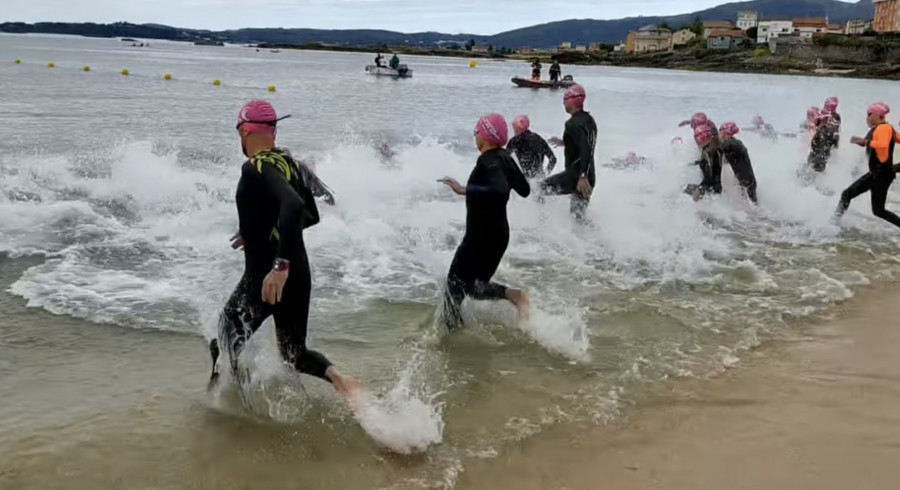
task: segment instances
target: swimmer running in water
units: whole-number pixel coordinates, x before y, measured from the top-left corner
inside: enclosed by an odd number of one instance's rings
[[[564,146],[565,162],[564,171],[545,179],[540,185],[542,194],[551,195],[571,195],[570,212],[579,222],[586,223],[585,214],[596,181],[594,156],[598,130],[595,120],[584,108],[586,93],[582,86],[575,84],[564,95],[564,107],[570,117],[565,124],[563,139],[552,137],[549,143],[555,146]]]
[[[529,178],[542,178],[552,171],[557,162],[557,158],[548,144],[539,134],[530,131],[530,120],[527,115],[520,115],[514,118],[512,125],[515,135],[506,145],[506,149],[515,155],[525,176]],[[543,167],[545,156],[548,161],[546,172]]]
[[[491,281],[509,244],[509,226],[507,216],[507,204],[512,190],[524,198],[530,194],[529,183],[510,154],[503,146],[507,141],[507,123],[500,114],[491,114],[480,118],[475,127],[475,139],[480,155],[465,187],[450,177],[439,180],[458,194],[466,197],[466,229],[463,239],[456,251],[448,273],[444,302],[444,320],[450,332],[462,325],[461,306],[466,295],[478,300],[508,300],[517,307],[520,319],[528,319],[529,300],[524,292]]]
[[[243,151],[248,160],[243,164],[236,194],[240,231],[231,247],[244,250],[245,266],[243,275],[220,316],[218,338],[209,342],[213,365],[209,388],[220,378],[217,363],[221,346],[228,351],[233,375],[238,376],[238,359],[246,343],[269,316],[274,316],[276,334],[281,355],[298,371],[330,382],[337,391],[349,401],[361,387],[355,379],[341,374],[323,354],[307,348],[306,343],[311,285],[310,269],[303,238],[303,230],[319,223],[319,215],[309,184],[309,174],[285,152],[278,149],[275,144],[277,117],[274,109],[267,101],[248,102],[240,111],[237,127]]]
[[[861,177],[843,191],[836,213],[835,217],[840,218],[849,207],[852,200],[869,190],[871,197],[871,206],[873,215],[900,227],[900,218],[894,213],[885,209],[885,205],[889,188],[897,176],[894,166],[894,152],[897,142],[900,142],[900,136],[897,132],[885,119],[890,110],[886,104],[879,102],[868,108],[867,115],[867,124],[870,130],[865,138],[852,137],[850,142],[866,148],[869,172]]]
[[[741,141],[734,137],[741,131],[734,122],[726,122],[719,130],[721,140],[719,148],[721,152],[724,162],[730,165],[736,178],[743,189],[746,196],[755,204],[757,204],[757,196],[756,194],[757,184],[747,148]]]
[[[840,136],[839,134],[841,127],[841,117],[837,110],[839,101],[837,97],[831,97],[825,100],[823,108],[823,112],[827,112],[831,115],[829,121],[828,129],[832,137],[832,147],[836,149],[839,145]]]
[[[690,184],[684,189],[684,193],[692,196],[696,202],[709,193],[720,194],[722,190],[721,179],[721,157],[718,147],[718,137],[709,124],[701,124],[694,129],[694,140],[701,149],[701,159],[695,163],[700,166],[703,178],[700,184]]]
[[[810,151],[807,162],[808,166],[813,170],[817,172],[822,172],[824,171],[831,156],[831,152],[834,147],[834,136],[832,132],[833,126],[830,121],[831,114],[823,111],[818,113],[815,119],[815,130],[810,145]]]

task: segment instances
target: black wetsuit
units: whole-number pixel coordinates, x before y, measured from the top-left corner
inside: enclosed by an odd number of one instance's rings
[[[733,138],[728,138],[721,141],[719,147],[722,156],[726,162],[730,165],[735,176],[739,183],[744,189],[748,198],[754,203],[758,203],[756,194],[757,184],[747,148],[741,141]]]
[[[717,131],[706,148],[701,148],[701,159],[693,163],[700,166],[703,178],[700,184],[689,184],[684,191],[687,194],[692,195],[695,191],[700,190],[701,196],[710,192],[716,194],[722,193],[721,177],[722,167],[721,158],[722,156],[719,147],[720,142],[718,141]]]
[[[585,174],[593,192],[596,181],[594,156],[598,130],[594,119],[588,112],[581,110],[571,115],[566,123],[563,137],[565,160],[565,171],[545,179],[540,186],[543,194],[571,195],[570,211],[578,220],[583,220],[585,211],[590,200],[590,195],[583,197],[577,191],[577,186],[581,176]]]
[[[849,208],[851,200],[869,190],[871,197],[871,204],[873,215],[900,227],[900,218],[894,213],[885,209],[885,205],[889,188],[896,177],[896,170],[894,166],[894,152],[896,144],[896,134],[894,129],[890,127],[890,140],[887,158],[883,162],[871,146],[874,132],[885,125],[889,126],[885,123],[872,129],[866,137],[866,148],[868,156],[868,162],[869,172],[865,174],[843,191],[836,215],[841,216]]]
[[[841,122],[841,116],[836,112],[831,114],[831,121],[830,119],[829,129],[832,135],[832,147],[836,149],[839,147],[840,134]]]
[[[274,316],[277,339],[282,356],[299,371],[329,381],[325,373],[331,363],[320,353],[306,348],[306,341],[311,285],[310,268],[302,234],[303,230],[320,222],[318,211],[309,183],[310,175],[304,167],[297,165],[286,153],[275,150],[261,153],[244,163],[236,194],[240,234],[244,243],[245,270],[243,275],[220,316],[218,338],[209,343],[214,365],[211,383],[218,377],[215,364],[222,344],[229,353],[232,371],[237,372],[237,360],[246,342],[269,316]],[[273,269],[273,262],[277,258],[290,260],[289,275],[283,290],[281,301],[273,305],[263,302],[262,295],[264,277]],[[297,185],[292,185],[286,177],[283,166],[288,167]]]
[[[530,193],[530,185],[507,149],[498,148],[485,152],[479,157],[466,185],[466,232],[456,251],[448,273],[444,304],[444,320],[450,331],[462,324],[460,308],[466,295],[476,299],[506,299],[506,286],[491,281],[507,248],[509,240],[509,227],[507,217],[507,205],[511,190],[526,198]]]
[[[828,123],[823,123],[818,126],[811,142],[810,151],[808,158],[808,164],[815,172],[823,172],[831,155],[831,151],[836,145],[834,140],[835,136]]]
[[[513,137],[508,143],[506,148],[515,155],[525,176],[529,178],[543,177],[547,173],[552,172],[557,162],[557,158],[548,144],[541,136],[529,130],[526,130],[521,133]],[[549,161],[546,173],[543,168],[543,161],[546,156]]]
[[[559,81],[561,70],[560,65],[555,61],[551,66],[549,72],[551,82],[555,82]]]

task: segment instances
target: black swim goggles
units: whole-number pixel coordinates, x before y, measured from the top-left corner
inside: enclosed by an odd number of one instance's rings
[[[236,130],[240,130],[241,127],[245,124],[254,124],[265,125],[273,127],[277,127],[277,122],[291,117],[291,114],[278,118],[273,121],[253,121],[251,120],[239,121],[236,126]]]

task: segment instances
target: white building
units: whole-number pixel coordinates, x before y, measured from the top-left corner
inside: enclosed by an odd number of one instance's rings
[[[739,11],[737,17],[736,28],[746,31],[753,27],[757,27],[758,21],[758,13],[751,11]]]
[[[758,23],[757,42],[759,44],[763,44],[767,43],[772,39],[783,36],[789,36],[794,33],[793,22],[791,21],[762,21]]]

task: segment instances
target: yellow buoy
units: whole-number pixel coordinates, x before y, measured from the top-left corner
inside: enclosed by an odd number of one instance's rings
[[[219,86],[221,85],[221,81],[218,79],[217,79],[213,81],[213,85],[215,86]]]
[[[474,60],[471,60],[470,63],[470,68],[476,68],[477,64],[478,63]]]
[[[272,85],[268,86],[268,91],[270,92],[274,92],[276,91],[276,87],[275,85]]]
[[[124,76],[128,76],[130,73],[128,69],[123,69],[121,73]]]
[[[86,66],[83,67],[83,71],[85,72],[89,72],[90,71],[90,67],[86,65]]]
[[[21,59],[16,59],[15,62],[15,64],[21,64]]]
[[[48,62],[48,67],[51,68],[55,68],[55,63],[51,62],[49,64]]]
[[[172,75],[167,73],[164,77],[165,80],[172,80]]]

